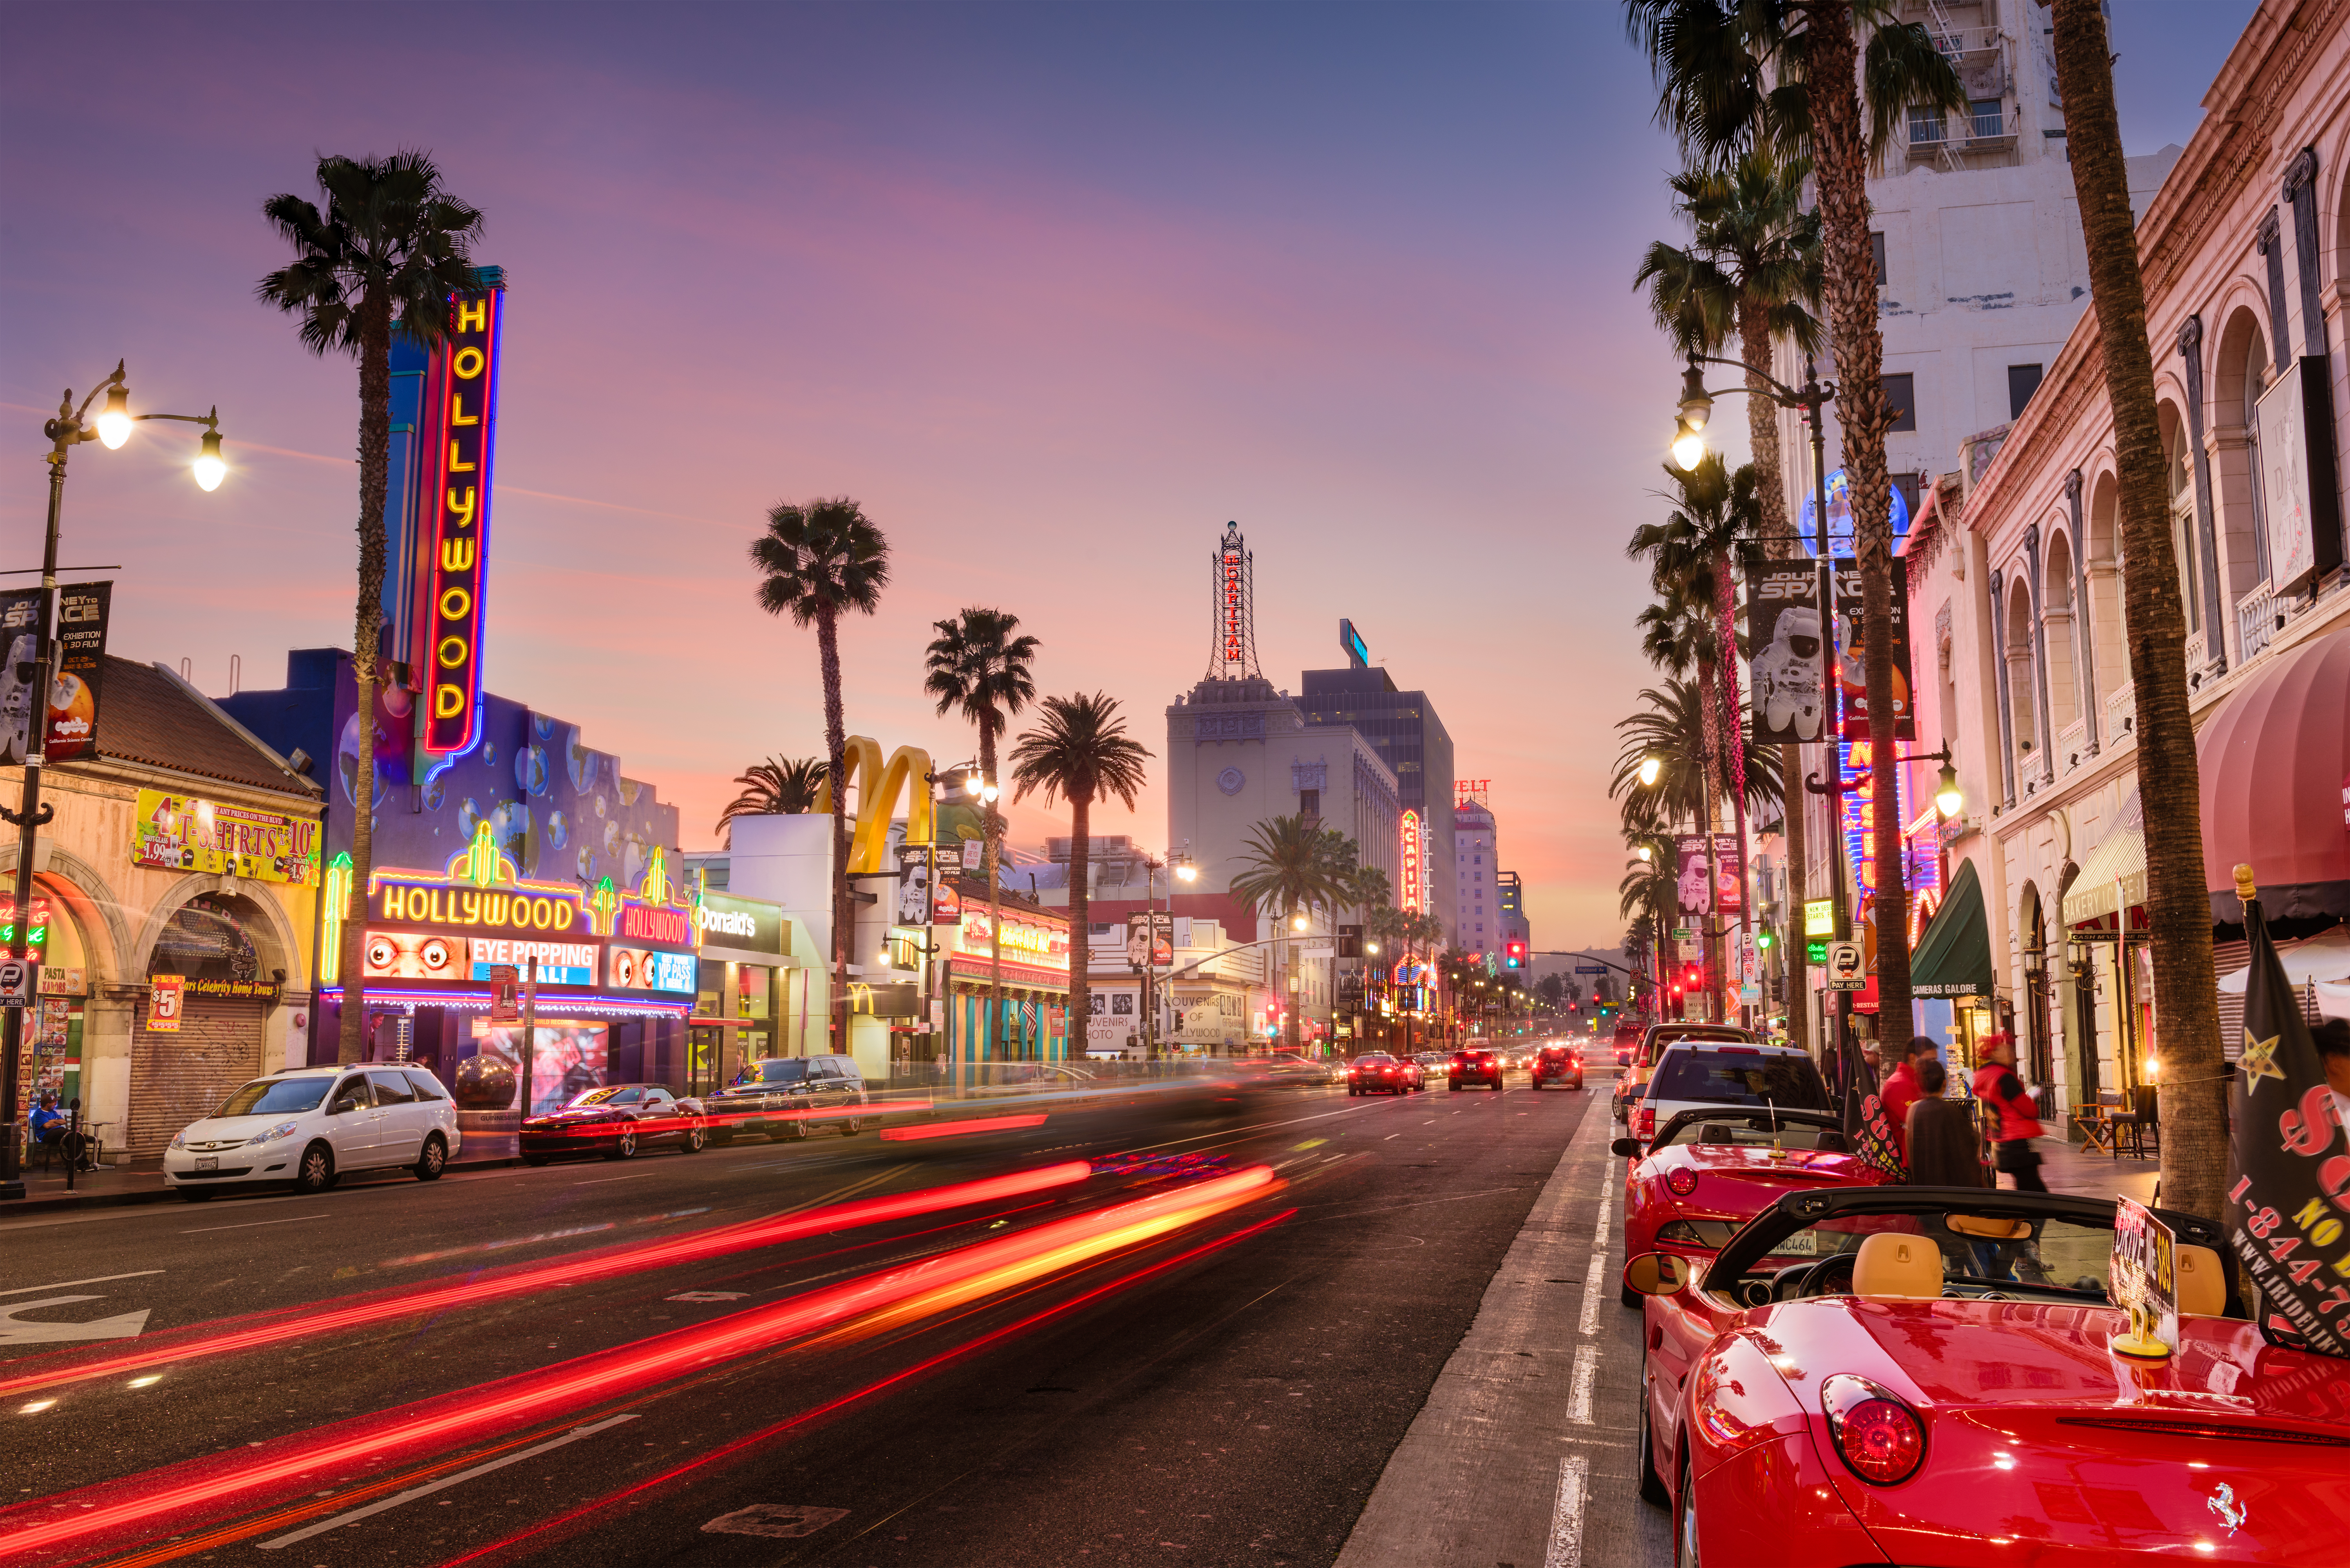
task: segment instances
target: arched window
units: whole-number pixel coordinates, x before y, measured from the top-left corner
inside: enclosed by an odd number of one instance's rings
[[[2173,414],[2167,452],[2168,493],[2170,500],[2170,527],[2188,636],[2192,637],[2202,630],[2202,603],[2198,569],[2195,489],[2190,441],[2184,420]]]
[[[2043,601],[2052,733],[2060,735],[2078,719],[2081,710],[2076,678],[2074,567],[2071,543],[2065,533],[2052,532],[2043,566]]]
[[[2257,569],[2263,582],[2271,578],[2259,444],[2258,407],[2262,396],[2271,383],[2271,359],[2257,328],[2245,334],[2242,348],[2241,420],[2247,448],[2251,516]]]

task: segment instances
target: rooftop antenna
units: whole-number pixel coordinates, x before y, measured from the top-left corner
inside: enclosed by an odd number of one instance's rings
[[[1261,679],[1254,630],[1253,576],[1253,554],[1247,550],[1238,523],[1229,521],[1214,557],[1212,603],[1215,627],[1207,677],[1211,680]]]

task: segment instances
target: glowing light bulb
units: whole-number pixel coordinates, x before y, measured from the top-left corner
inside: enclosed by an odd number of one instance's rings
[[[132,431],[133,421],[129,410],[127,389],[119,385],[109,388],[106,407],[95,421],[99,439],[109,450],[119,450],[124,445]]]
[[[1644,758],[1638,769],[1639,783],[1645,787],[1653,786],[1661,774],[1662,759],[1652,753]]]
[[[1670,452],[1675,464],[1685,472],[1692,471],[1703,459],[1706,453],[1704,440],[1700,431],[1690,428],[1684,421],[1670,445]]]
[[[226,468],[221,447],[221,438],[217,432],[209,431],[203,436],[200,452],[193,464],[193,474],[201,489],[207,493],[214,492],[224,479]]]

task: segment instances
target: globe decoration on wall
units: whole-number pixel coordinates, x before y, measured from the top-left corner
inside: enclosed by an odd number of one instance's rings
[[[1227,796],[1236,795],[1245,784],[1245,775],[1236,767],[1227,766],[1217,775],[1216,782],[1218,789]]]
[[[1828,498],[1828,541],[1832,556],[1842,558],[1856,556],[1849,480],[1846,470],[1839,468],[1828,473],[1826,483]],[[1891,531],[1894,555],[1904,554],[1910,521],[1907,504],[1898,485],[1889,486]],[[1799,525],[1803,548],[1816,558],[1817,508],[1815,493],[1804,496]]]

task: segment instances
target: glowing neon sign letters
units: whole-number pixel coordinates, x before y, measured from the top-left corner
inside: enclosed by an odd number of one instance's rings
[[[437,480],[432,491],[432,555],[427,577],[430,603],[419,607],[418,622],[422,630],[418,672],[426,701],[422,749],[436,755],[465,752],[477,738],[481,697],[481,647],[496,411],[496,383],[503,317],[503,288],[452,298],[449,338],[435,358],[431,383],[436,393],[438,432],[429,466]]]

